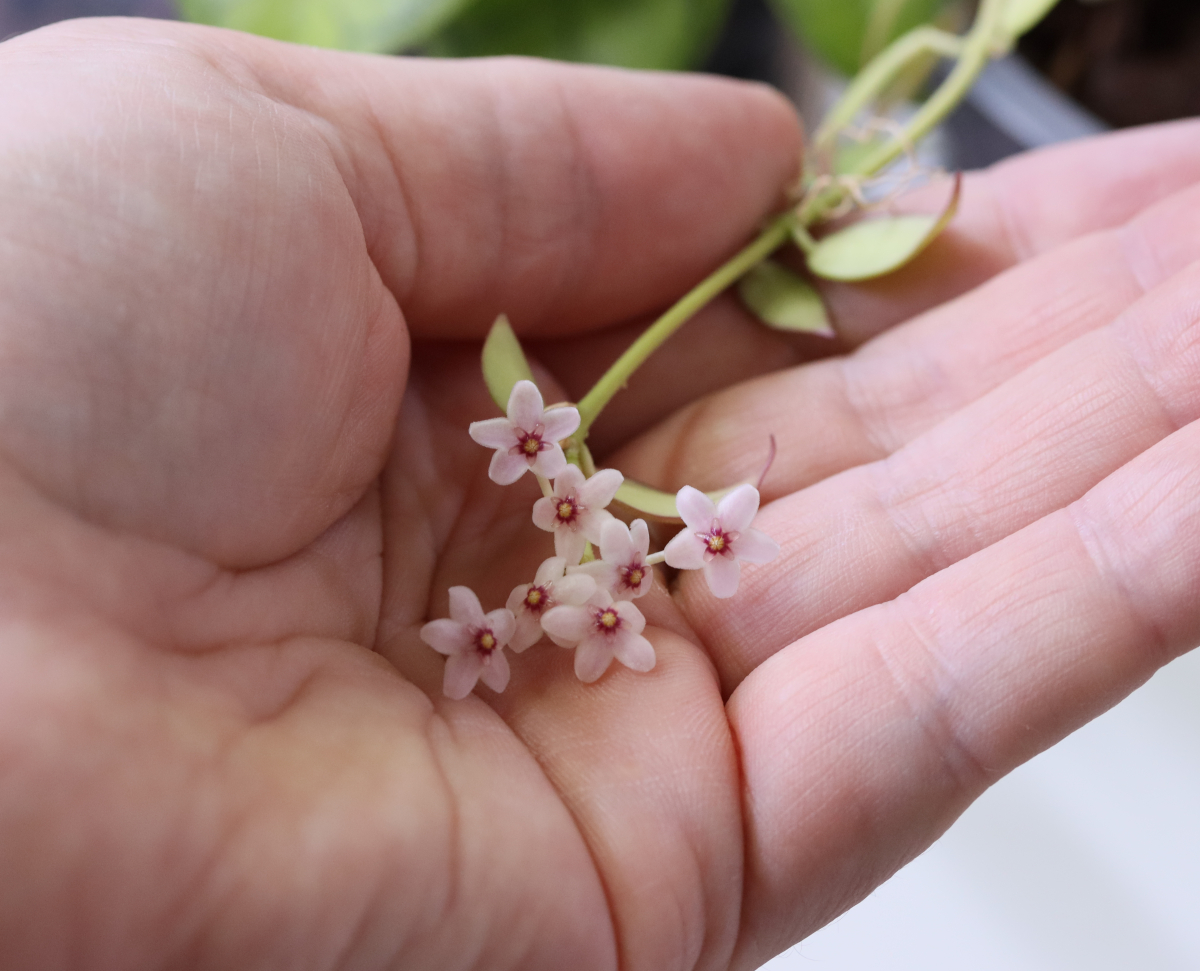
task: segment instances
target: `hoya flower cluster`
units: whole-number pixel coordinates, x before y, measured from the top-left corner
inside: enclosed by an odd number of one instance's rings
[[[758,509],[759,494],[752,485],[739,486],[717,503],[698,490],[685,486],[677,495],[677,508],[686,526],[660,553],[650,554],[648,525],[640,518],[628,526],[607,510],[624,480],[619,470],[601,469],[589,477],[567,460],[560,443],[578,430],[581,416],[573,406],[544,408],[542,396],[532,381],[517,381],[509,398],[506,417],[472,423],[468,432],[477,443],[495,449],[488,472],[491,480],[507,486],[530,470],[542,481],[544,496],[532,506],[533,525],[554,535],[554,555],[543,561],[532,580],[514,587],[504,608],[484,613],[477,596],[468,587],[450,587],[450,618],[431,621],[420,630],[421,639],[447,657],[443,687],[445,695],[456,700],[469,694],[479,680],[496,691],[504,690],[511,674],[504,648],[520,654],[546,637],[560,646],[574,650],[574,672],[584,683],[598,680],[615,659],[635,671],[649,671],[655,664],[654,648],[643,635],[646,620],[633,601],[651,591],[654,565],[663,562],[680,569],[702,569],[715,597],[730,597],[737,591],[741,562],[764,563],[779,553],[776,542],[749,526]]]

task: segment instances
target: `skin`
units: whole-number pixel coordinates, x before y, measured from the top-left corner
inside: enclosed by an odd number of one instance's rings
[[[596,433],[611,465],[661,487],[722,484],[759,471],[770,433],[780,442],[757,524],[784,546],[776,565],[746,569],[737,598],[717,604],[694,575],[642,599],[659,664],[644,676],[616,666],[594,686],[573,678],[570,652],[543,643],[514,660],[510,689],[451,702],[440,696],[442,659],[416,638],[424,620],[446,614],[446,588],[467,583],[491,610],[550,553],[528,518],[536,483],[495,487],[466,424],[495,414],[478,375],[478,340],[501,309],[536,349],[548,398],[580,395],[601,354],[744,243],[794,176],[801,141],[791,109],[767,90],[728,82],[501,61],[460,64],[353,57],[181,25],[97,20],[42,30],[0,44],[0,873],[0,966],[18,968],[749,969],[831,919],[928,846],[988,784],[1110,706],[1200,639],[1200,167],[1200,124],[1176,124],[1041,153],[968,178],[955,228],[893,280],[827,293],[843,339],[836,355],[765,332],[724,299],[711,307],[619,396]]]

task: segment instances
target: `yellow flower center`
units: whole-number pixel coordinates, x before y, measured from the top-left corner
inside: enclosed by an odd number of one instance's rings
[[[529,607],[536,607],[542,602],[542,593],[540,589],[535,587],[528,591],[525,602]]]
[[[709,536],[707,542],[708,550],[714,553],[720,553],[725,549],[726,543],[725,535],[717,533]]]
[[[619,619],[614,610],[608,609],[603,612],[598,619],[600,625],[607,629],[612,629],[617,626]]]
[[[644,571],[640,568],[634,568],[629,573],[627,579],[627,586],[634,587],[640,586],[644,578]]]
[[[496,640],[493,634],[489,631],[484,631],[479,638],[479,645],[483,650],[490,651],[494,649],[496,645]]]
[[[575,508],[573,503],[569,501],[561,501],[557,508],[557,514],[560,519],[567,520],[571,519],[574,513]]]
[[[524,452],[528,455],[535,455],[539,452],[541,443],[537,438],[529,437],[524,440],[522,447]]]

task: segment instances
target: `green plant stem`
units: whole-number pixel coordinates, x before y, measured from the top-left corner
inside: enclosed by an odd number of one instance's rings
[[[883,51],[860,72],[826,116],[814,136],[813,151],[819,154],[832,148],[838,133],[883,92],[886,87],[917,57],[931,52],[956,59],[963,52],[964,38],[927,26],[910,31]]]
[[[612,398],[625,384],[636,369],[693,315],[750,269],[773,252],[790,238],[796,215],[789,212],[775,218],[756,239],[690,291],[664,314],[628,348],[577,405],[582,423],[573,438],[581,442],[585,439],[592,423]]]

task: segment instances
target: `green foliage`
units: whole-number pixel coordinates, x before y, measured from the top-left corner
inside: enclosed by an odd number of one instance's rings
[[[474,0],[470,7],[443,30],[428,47],[430,53],[448,56],[468,56],[511,53],[639,68],[682,69],[695,66],[709,50],[728,10],[729,0]]]
[[[807,266],[815,275],[828,279],[849,282],[874,278],[895,271],[918,255],[949,223],[957,209],[961,188],[961,176],[956,178],[953,193],[942,213],[935,216],[913,215],[861,221],[821,239],[807,254]]]
[[[240,30],[288,41],[316,46],[368,52],[394,52],[423,40],[461,10],[470,0],[177,0],[181,15],[192,21]]]
[[[502,411],[506,410],[512,389],[519,380],[533,381],[533,375],[519,342],[505,315],[501,314],[495,321],[485,341],[482,352],[482,368],[484,379],[490,394]]]
[[[816,54],[845,75],[852,76],[868,61],[893,40],[915,27],[931,22],[951,0],[769,0],[772,6],[781,19],[791,27]]]
[[[742,278],[738,286],[740,296],[745,305],[767,326],[782,331],[811,333],[828,337],[835,336],[819,293],[807,281],[774,261],[766,260],[755,267]]]

